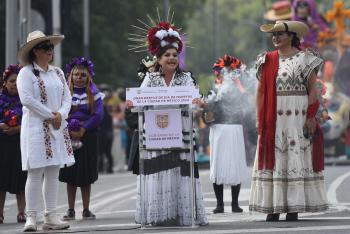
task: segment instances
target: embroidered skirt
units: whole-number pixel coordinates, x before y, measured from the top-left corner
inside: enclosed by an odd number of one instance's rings
[[[312,164],[312,142],[303,136],[303,128],[306,118],[306,111],[308,104],[307,96],[277,96],[277,116],[275,140],[275,165],[273,170],[258,170],[258,158],[256,154],[252,178],[249,208],[252,211],[256,211],[264,213],[279,213],[302,212],[318,212],[326,210],[328,207],[325,189],[324,178],[323,172],[314,172]]]

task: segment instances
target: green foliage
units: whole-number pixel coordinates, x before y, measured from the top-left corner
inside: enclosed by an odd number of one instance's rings
[[[216,61],[217,57],[221,57],[225,54],[230,54],[241,59],[245,63],[249,63],[255,59],[257,54],[264,50],[264,45],[265,35],[259,31],[259,27],[263,22],[262,16],[264,11],[262,1],[250,0],[221,0],[216,2],[217,18],[218,23],[214,25],[214,11],[215,5],[214,0],[208,0],[202,8],[197,10],[193,16],[189,21],[188,32],[193,49],[188,50],[188,66],[195,74],[204,73],[208,74],[211,73],[211,66]]]

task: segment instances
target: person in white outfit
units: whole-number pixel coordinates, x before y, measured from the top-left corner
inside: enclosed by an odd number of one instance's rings
[[[232,203],[231,204],[232,212],[243,212],[238,203],[238,197],[240,192],[241,182],[248,177],[248,171],[246,161],[245,145],[242,125],[244,109],[247,105],[247,101],[245,101],[245,91],[240,81],[241,75],[245,67],[240,60],[229,55],[225,55],[216,62],[213,66],[213,70],[216,77],[215,81],[217,90],[213,90],[208,97],[208,103],[204,105],[204,120],[210,127],[210,133],[209,137],[210,145],[210,179],[212,183],[217,201],[217,205],[212,213],[224,213],[223,190],[225,184],[231,186]]]
[[[24,227],[24,231],[37,231],[37,226],[36,222],[40,192],[42,190],[45,206],[43,230],[53,230],[69,228],[69,223],[60,221],[56,213],[58,186],[59,182],[58,177],[60,167],[73,165],[75,162],[66,120],[71,106],[71,97],[69,89],[66,83],[63,71],[59,68],[48,64],[52,60],[54,46],[61,42],[65,36],[59,35],[47,36],[40,31],[35,31],[28,34],[26,45],[25,43],[18,52],[18,59],[24,67],[18,75],[17,84],[19,96],[23,107],[23,113],[21,134],[20,138],[22,161],[22,169],[28,172],[28,178],[26,183],[25,192],[27,208],[26,210],[27,220]]]

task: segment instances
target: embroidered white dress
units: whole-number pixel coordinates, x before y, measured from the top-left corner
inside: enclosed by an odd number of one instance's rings
[[[300,51],[292,57],[285,59],[279,58],[279,67],[276,81],[277,101],[277,117],[275,139],[275,165],[273,170],[258,170],[257,153],[256,156],[253,171],[249,206],[249,210],[267,213],[315,212],[325,211],[328,207],[325,190],[324,177],[323,172],[314,172],[312,164],[312,143],[303,136],[303,126],[306,120],[306,112],[308,105],[307,85],[308,79],[312,71],[317,72],[323,61],[309,52]],[[261,75],[261,67],[265,60],[265,53],[258,56],[257,64],[257,76],[260,81]]]
[[[33,74],[33,65],[28,65],[21,69],[18,75],[17,82],[18,91],[23,108],[23,114],[21,130],[21,141],[22,169],[25,170],[44,167],[54,165],[58,165],[62,167],[67,164],[69,166],[75,163],[70,138],[68,131],[66,120],[71,107],[71,97],[69,89],[65,81],[64,74],[62,70],[56,67],[49,65],[48,70],[45,71],[34,63],[34,68],[40,72],[38,77]],[[51,112],[59,112],[62,117],[62,123],[60,129],[56,130],[46,121],[54,116]]]
[[[137,184],[137,190],[138,192],[136,204],[136,213],[135,218],[137,223],[141,223],[141,219],[145,224],[160,225],[191,225],[191,179],[189,175],[190,153],[186,152],[175,152],[163,150],[161,151],[141,151],[140,160],[143,160],[143,164]],[[199,178],[195,178],[195,207],[196,217],[195,222],[200,225],[206,225],[208,222],[205,213],[201,188]],[[190,73],[181,72],[174,75],[169,86],[194,86],[194,81]],[[167,86],[163,78],[157,73],[150,73],[146,75],[141,87],[162,87]],[[192,131],[188,114],[182,113],[183,132],[185,141],[189,142],[189,131]],[[141,197],[140,176],[143,181],[142,191],[143,193],[143,207],[141,210],[140,201]],[[158,108],[167,108],[165,106]]]

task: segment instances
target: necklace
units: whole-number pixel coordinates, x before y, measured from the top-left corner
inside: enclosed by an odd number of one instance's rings
[[[288,58],[293,56],[299,52],[298,50],[293,50],[291,53],[283,54],[280,53],[280,51],[278,51],[279,57],[282,58]]]

